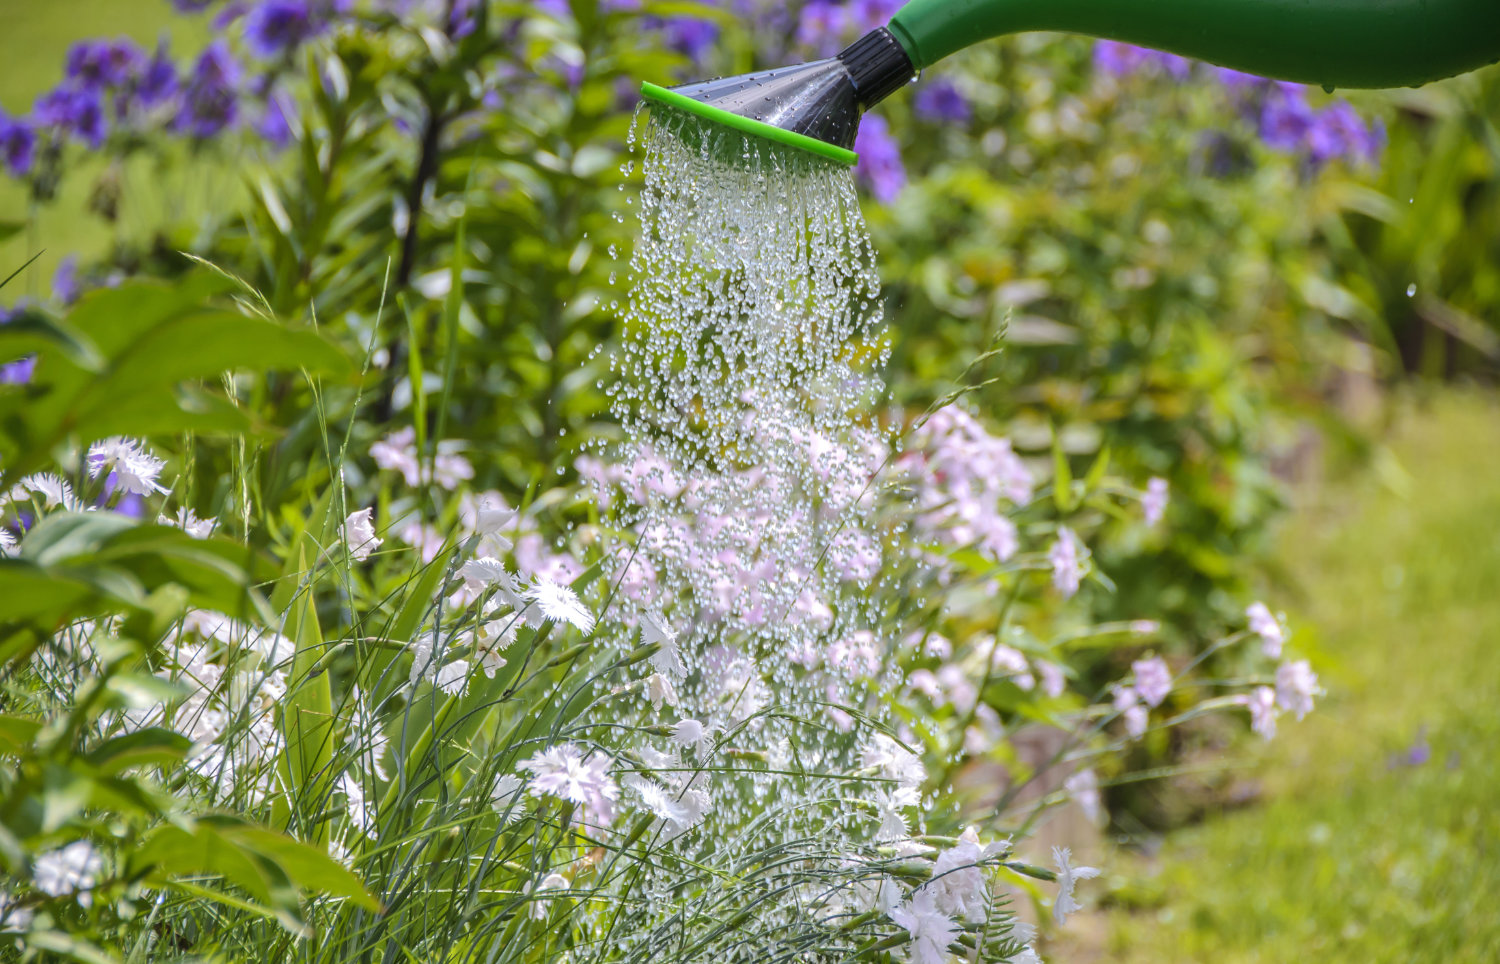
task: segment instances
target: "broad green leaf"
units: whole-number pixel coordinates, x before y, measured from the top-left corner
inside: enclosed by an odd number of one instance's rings
[[[193,746],[192,741],[179,733],[160,727],[150,727],[112,738],[86,754],[84,760],[111,777],[132,766],[168,766],[184,759]]]
[[[120,964],[120,959],[114,955],[78,936],[55,930],[31,930],[25,936],[24,943],[30,947],[67,960],[77,961],[81,964]]]

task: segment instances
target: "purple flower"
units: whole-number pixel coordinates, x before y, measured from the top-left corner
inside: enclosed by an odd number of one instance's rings
[[[282,91],[272,89],[266,96],[264,108],[255,126],[258,134],[276,150],[281,150],[288,146],[293,138],[293,130],[291,118],[295,116],[295,108],[291,98]]]
[[[202,12],[216,0],[171,0],[172,4],[179,12],[188,13],[193,13]]]
[[[12,385],[25,384],[29,383],[33,376],[37,360],[34,355],[25,357],[9,363],[0,364],[0,384]]]
[[[468,36],[474,32],[477,26],[477,14],[478,0],[455,0],[448,17],[447,32],[453,39],[458,40]]]
[[[860,157],[855,170],[856,177],[869,188],[876,199],[882,203],[889,203],[898,195],[907,180],[897,144],[890,134],[886,120],[880,115],[871,113],[863,117],[856,139],[855,148]]]
[[[52,281],[52,296],[56,301],[65,306],[73,304],[78,298],[81,292],[77,276],[77,255],[68,255],[59,262]]]
[[[142,106],[151,107],[166,102],[176,95],[180,86],[176,68],[168,53],[166,38],[159,42],[156,52],[142,74],[136,94]]]
[[[971,119],[972,111],[970,104],[961,92],[952,83],[945,80],[936,80],[920,87],[914,99],[913,106],[918,116],[931,121],[965,124]]]
[[[236,123],[240,114],[236,88],[240,78],[240,68],[223,40],[211,44],[199,57],[183,88],[183,105],[173,125],[177,130],[199,139],[210,138]]]
[[[1337,102],[1319,112],[1308,134],[1308,145],[1313,161],[1320,163],[1341,157],[1357,160],[1373,161],[1378,158],[1383,142],[1383,130],[1379,131],[1367,125],[1348,102]]]
[[[122,39],[114,41],[86,41],[73,45],[67,53],[65,71],[66,77],[85,89],[116,89],[124,87],[139,76],[146,63],[145,53],[131,41]]]
[[[1095,44],[1093,55],[1095,69],[1117,77],[1145,70],[1159,70],[1175,78],[1180,79],[1187,77],[1191,71],[1192,61],[1179,56],[1114,41],[1100,41]]]
[[[1313,111],[1306,102],[1303,90],[1299,85],[1278,82],[1270,91],[1262,108],[1260,119],[1260,138],[1271,148],[1283,151],[1298,151],[1303,147],[1314,120]]]
[[[1146,49],[1119,42],[1105,40],[1095,43],[1093,50],[1093,63],[1096,70],[1115,76],[1121,76],[1136,72],[1144,66]]]
[[[27,356],[20,359],[0,365],[0,384],[26,384],[31,380],[36,363],[36,356]],[[18,304],[11,309],[0,307],[0,325],[7,324],[23,313],[25,305]]]
[[[814,50],[823,56],[833,56],[843,44],[843,37],[850,27],[849,9],[830,0],[813,0],[802,9],[795,36],[798,45]]]
[[[894,15],[904,4],[906,0],[853,0],[848,6],[848,19],[862,33],[887,24]]]
[[[80,90],[65,84],[42,96],[34,105],[33,118],[38,127],[54,129],[77,137],[94,149],[102,146],[107,130],[107,122],[98,90]]]
[[[1256,75],[1228,68],[1214,67],[1213,72],[1217,80],[1226,87],[1232,90],[1240,90],[1257,86],[1266,83],[1266,79]]]
[[[713,47],[719,38],[719,28],[717,24],[694,17],[675,17],[667,20],[663,24],[667,37],[667,42],[670,47],[683,53],[695,61],[700,61]]]
[[[0,162],[13,177],[21,178],[29,173],[34,162],[36,139],[35,131],[29,122],[24,119],[10,117],[0,111]]]
[[[312,10],[304,0],[263,0],[245,16],[246,43],[255,54],[264,59],[273,59],[289,54],[319,31],[321,24],[314,18]]]

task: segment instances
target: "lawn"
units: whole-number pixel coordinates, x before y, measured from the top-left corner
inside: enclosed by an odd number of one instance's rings
[[[1500,772],[1495,761],[1500,739],[1500,654],[1500,408],[1492,396],[1449,393],[1407,412],[1390,445],[1396,463],[1354,485],[1330,485],[1287,526],[1284,553],[1293,588],[1280,596],[1300,632],[1315,634],[1325,657],[1319,668],[1329,693],[1315,714],[1299,725],[1287,719],[1263,766],[1264,803],[1170,837],[1156,861],[1123,866],[1098,951],[1104,959],[1131,962],[1209,961],[1220,962],[1490,962],[1500,959]],[[1060,947],[1057,960],[1079,959]]]

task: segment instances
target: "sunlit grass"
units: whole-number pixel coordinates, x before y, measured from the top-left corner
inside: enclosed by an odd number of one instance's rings
[[[1157,866],[1139,865],[1149,877],[1120,887],[1105,954],[1120,961],[1494,962],[1500,954],[1500,807],[1500,772],[1494,764],[1500,724],[1500,406],[1493,397],[1451,393],[1406,416],[1391,449],[1405,475],[1388,469],[1354,486],[1328,486],[1313,507],[1301,512],[1285,532],[1284,555],[1294,582],[1279,598],[1305,632],[1317,632],[1326,657],[1320,669],[1330,694],[1316,714],[1300,725],[1284,720],[1283,735],[1265,760],[1267,803],[1170,838]]]

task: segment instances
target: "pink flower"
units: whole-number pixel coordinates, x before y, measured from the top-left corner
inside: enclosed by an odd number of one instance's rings
[[[1257,601],[1246,608],[1246,615],[1250,630],[1261,637],[1263,651],[1266,657],[1272,659],[1280,658],[1285,637],[1285,631],[1279,620],[1273,615],[1265,604]]]
[[[1113,703],[1114,709],[1121,714],[1127,731],[1132,738],[1138,738],[1145,733],[1148,722],[1148,710],[1140,701],[1137,691],[1132,686],[1118,686],[1116,691]]]
[[[1079,590],[1082,578],[1086,572],[1085,562],[1088,556],[1088,552],[1076,535],[1067,526],[1059,526],[1057,534],[1057,539],[1049,553],[1049,560],[1053,568],[1052,578],[1053,584],[1065,598],[1070,598]]]
[[[1265,740],[1273,739],[1276,733],[1278,711],[1276,705],[1275,693],[1270,686],[1259,686],[1241,700],[1247,705],[1251,716],[1252,729]]]
[[[1151,707],[1159,706],[1170,692],[1172,685],[1171,673],[1163,660],[1158,657],[1144,660],[1136,660],[1131,664],[1135,677],[1135,688],[1141,699]]]
[[[1161,520],[1168,503],[1168,483],[1165,478],[1155,477],[1149,480],[1147,489],[1142,498],[1142,506],[1144,518],[1148,526],[1154,526]]]
[[[1283,710],[1294,712],[1299,720],[1313,710],[1313,697],[1320,692],[1317,677],[1306,660],[1284,663],[1278,668],[1276,676],[1276,701]]]

